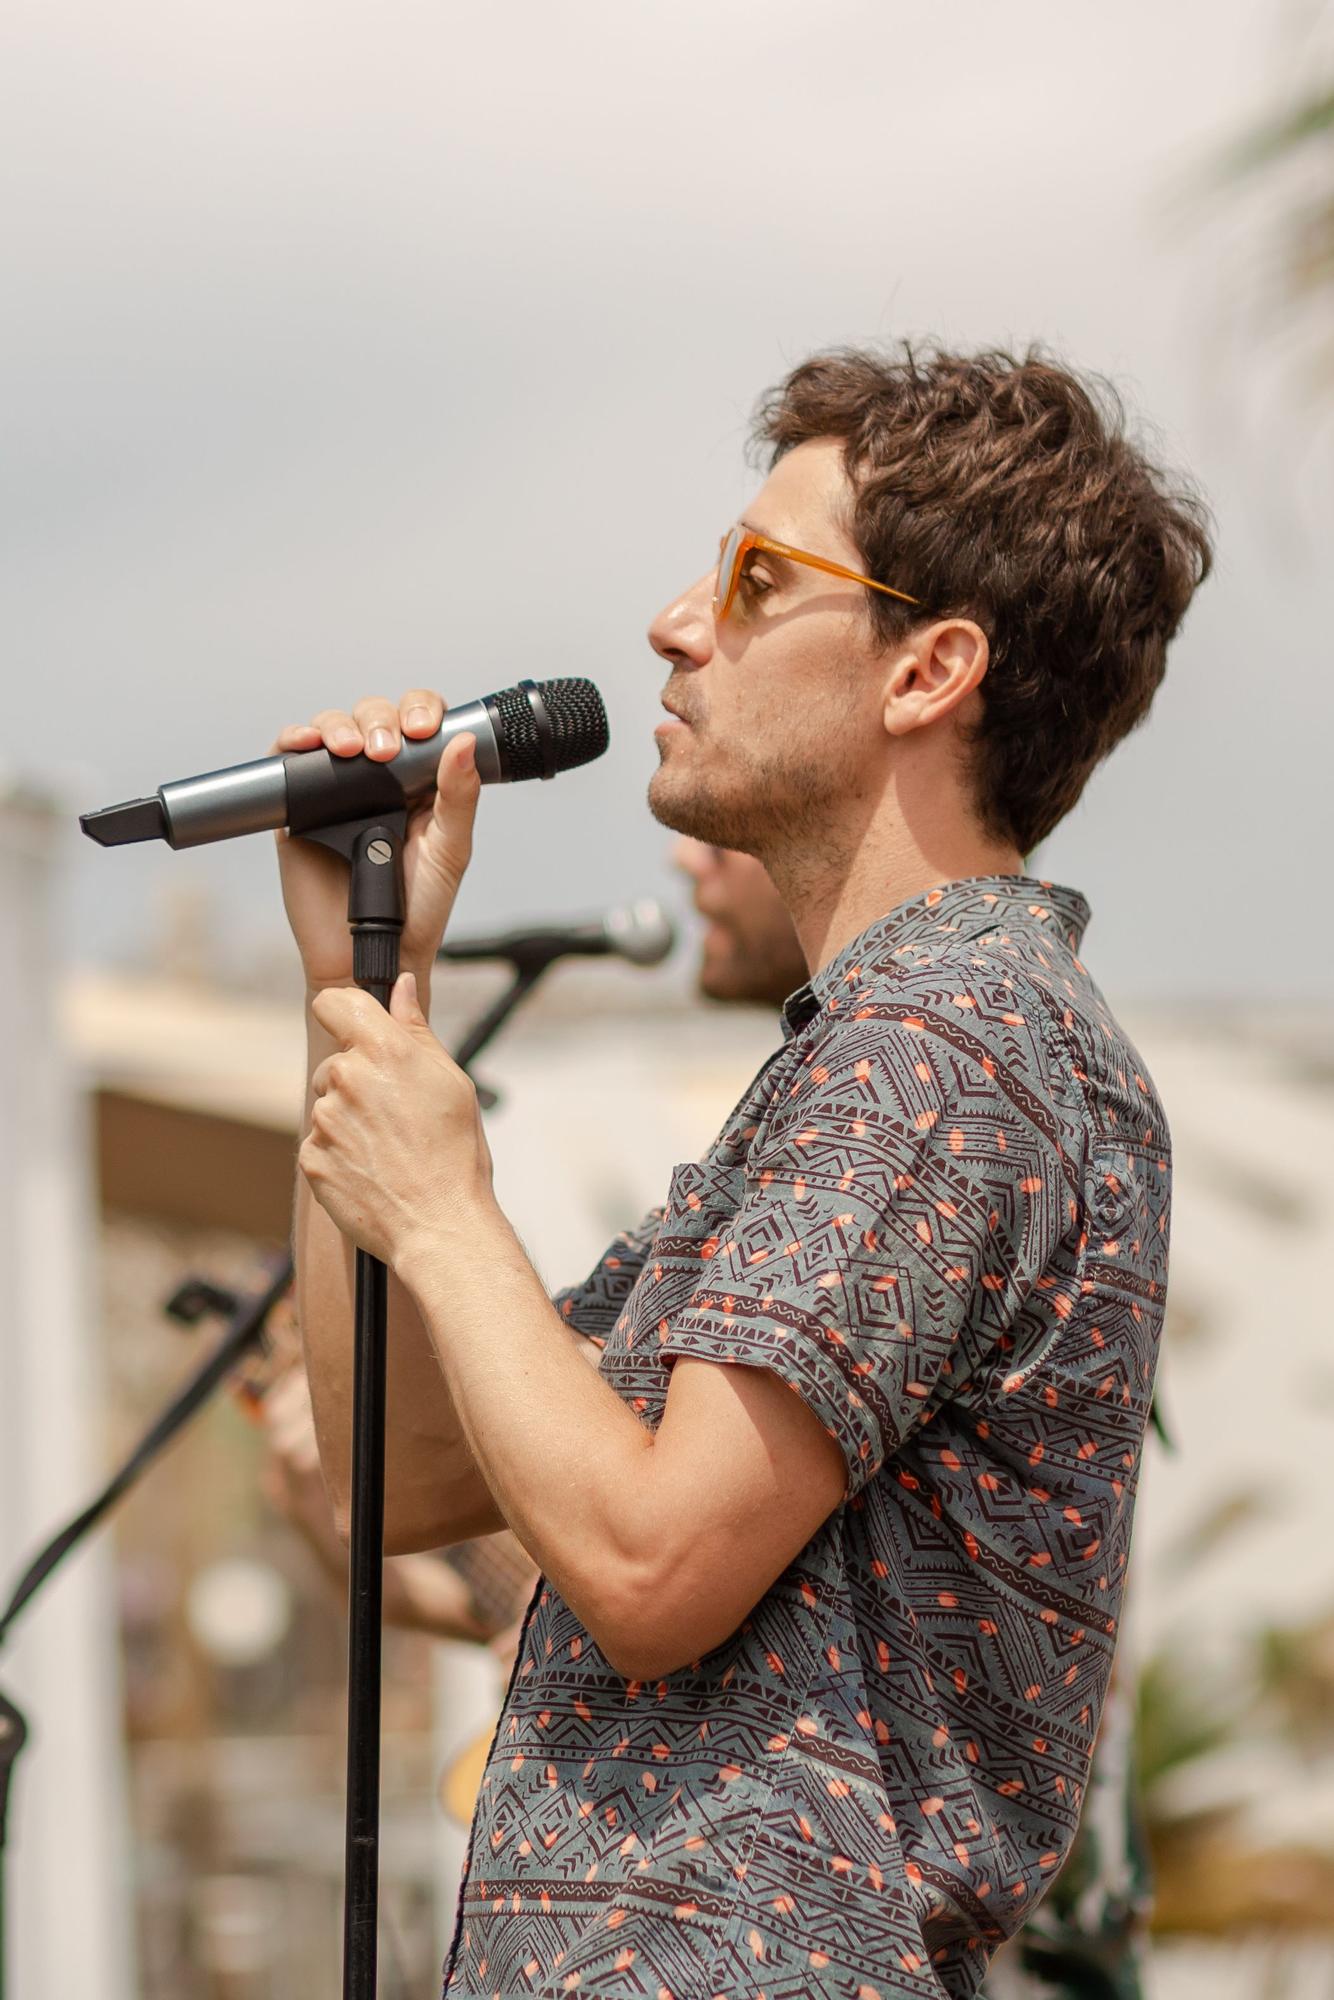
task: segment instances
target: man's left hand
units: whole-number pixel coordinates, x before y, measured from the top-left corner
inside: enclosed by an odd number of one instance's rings
[[[311,1128],[298,1153],[298,1164],[316,1198],[345,1235],[389,1265],[423,1235],[439,1240],[468,1231],[480,1208],[492,1204],[492,1165],[473,1084],[435,1037],[419,1007],[414,976],[403,973],[395,984],[388,1012],[370,995],[351,988],[328,988],[310,1001],[315,1020],[342,1046],[314,1071]]]

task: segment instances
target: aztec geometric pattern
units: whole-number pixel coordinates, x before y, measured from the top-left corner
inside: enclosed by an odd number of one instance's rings
[[[1146,1070],[1077,954],[1089,907],[1076,891],[1024,876],[984,876],[928,890],[875,923],[786,1004],[785,1036],[704,1158],[675,1169],[666,1203],[556,1303],[570,1325],[602,1345],[601,1371],[649,1427],[658,1424],[677,1356],[771,1369],[803,1397],[844,1451],[846,1497],[725,1645],[647,1686],[618,1675],[553,1587],[538,1584],[479,1798],[446,1989],[448,2000],[576,1994],[584,2000],[884,2000],[977,1994],[991,1953],[1036,1907],[1071,1848],[1112,1662],[1165,1297],[1171,1160],[1165,1115]]]

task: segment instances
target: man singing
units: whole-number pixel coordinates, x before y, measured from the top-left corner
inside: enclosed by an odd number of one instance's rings
[[[756,425],[771,471],[711,569],[655,618],[649,639],[669,670],[649,805],[664,824],[763,861],[791,915],[811,976],[784,1003],[784,1038],[701,1161],[677,1168],[663,1204],[554,1304],[495,1200],[475,1094],[426,1026],[429,972],[468,857],[478,784],[466,735],[442,753],[436,798],[409,832],[404,969],[389,1015],[351,986],[342,866],[318,847],[279,837],[284,893],[310,985],[311,1089],[295,1220],[299,1307],[325,1474],[345,1518],[350,1464],[352,1242],[391,1265],[386,1547],[413,1550],[509,1525],[542,1571],[479,1799],[446,1989],[452,2000],[495,1996],[965,1996],[1049,1885],[1071,1845],[1114,1647],[1166,1282],[1170,1173],[1168,1125],[1149,1076],[1078,954],[1090,910],[1078,891],[1025,875],[1023,858],[1073,806],[1094,766],[1148,710],[1171,638],[1211,558],[1203,511],[1126,440],[1116,405],[1046,358],[907,349],[814,357],[764,400]],[[282,732],[277,747],[385,757],[440,725],[440,697],[419,690]]]

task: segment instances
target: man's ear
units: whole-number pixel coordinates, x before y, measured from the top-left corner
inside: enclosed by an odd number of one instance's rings
[[[888,734],[903,735],[934,722],[957,707],[980,684],[989,663],[989,644],[985,633],[975,621],[958,617],[919,627],[892,650],[885,682],[883,720]]]

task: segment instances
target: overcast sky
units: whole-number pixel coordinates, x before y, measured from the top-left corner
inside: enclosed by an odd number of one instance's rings
[[[1153,427],[1157,451],[1196,474],[1219,517],[1219,567],[1193,607],[1148,724],[1115,754],[1033,865],[1090,896],[1089,962],[1112,998],[1311,996],[1330,987],[1329,925],[1310,892],[1328,848],[1332,662],[1317,567],[1330,516],[1326,460],[1305,448],[1317,426],[1262,333],[1237,320],[1256,248],[1250,222],[1182,198],[1222,144],[1282,99],[1304,57],[1273,0],[1124,0],[1113,10],[1042,0],[907,6],[896,0],[516,0],[493,6],[333,0],[120,0],[117,6],[10,0],[3,63],[6,696],[9,770],[55,783],[78,810],[264,752],[276,728],[327,703],[427,682],[462,700],[527,674],[588,673],[603,689],[613,724],[610,756],[555,785],[488,794],[459,926],[589,911],[639,893],[675,895],[644,799],[662,672],[642,636],[651,611],[703,568],[756,481],[742,455],[755,394],[814,346],[919,333],[970,345],[1046,340],[1080,366],[1110,373]],[[282,922],[267,837],[179,856],[159,845],[107,854],[78,842],[69,905],[70,948],[84,959],[133,956],[186,871],[214,895],[220,948],[239,958],[271,949]]]

